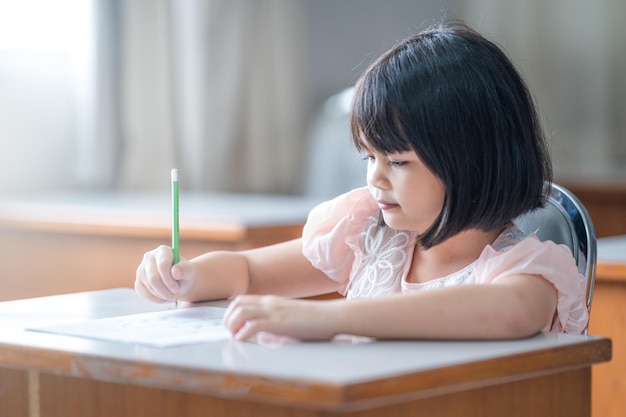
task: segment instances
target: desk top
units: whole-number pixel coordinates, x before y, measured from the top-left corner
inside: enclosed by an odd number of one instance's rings
[[[139,298],[132,289],[116,289],[12,301],[0,303],[0,366],[25,368],[107,381],[205,393],[228,397],[238,397],[267,402],[277,401],[330,409],[349,409],[357,404],[374,399],[387,402],[390,398],[417,392],[433,394],[499,383],[505,380],[521,379],[531,374],[555,372],[559,369],[581,367],[609,360],[611,356],[611,342],[606,338],[560,334],[542,334],[523,340],[489,342],[387,341],[364,343],[314,342],[269,346],[229,340],[169,348],[156,348],[27,331],[26,327],[163,310],[172,306],[152,304]]]
[[[95,233],[109,235],[122,234],[126,236],[137,235],[145,236],[147,231],[154,236],[167,236],[171,229],[171,197],[166,193],[132,193],[77,192],[63,194],[4,197],[0,202],[0,226],[63,232]],[[214,193],[180,192],[180,227],[186,239],[207,239],[217,232],[221,239],[230,237],[234,240],[239,239],[246,228],[297,225],[304,224],[310,210],[323,200],[317,197],[282,195],[232,193]]]
[[[597,251],[598,259],[596,273],[596,279],[605,281],[626,282],[626,235],[615,236],[600,238],[597,242]]]
[[[621,235],[619,236],[614,236],[601,238],[597,240],[598,260],[599,262],[618,263],[626,263],[626,235]]]

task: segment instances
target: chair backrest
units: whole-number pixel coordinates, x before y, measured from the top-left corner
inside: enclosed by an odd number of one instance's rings
[[[571,250],[580,272],[585,277],[586,289],[586,306],[590,314],[595,282],[595,273],[597,258],[597,245],[595,231],[593,224],[587,210],[577,197],[567,189],[556,184],[551,184],[547,191],[547,201],[545,207],[525,214],[515,219],[515,223],[523,230],[528,233],[536,233],[540,240],[549,240],[568,246]],[[584,335],[588,332],[588,323],[584,330]]]

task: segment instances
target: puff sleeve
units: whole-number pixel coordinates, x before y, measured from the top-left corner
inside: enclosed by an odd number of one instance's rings
[[[586,306],[586,287],[583,276],[579,273],[572,255],[568,247],[564,245],[558,245],[550,241],[540,241],[534,234],[515,244],[501,251],[497,251],[491,247],[487,247],[477,262],[475,269],[478,282],[486,283],[495,282],[508,276],[519,274],[539,275],[553,284],[558,293],[556,314],[551,328],[552,332],[582,333],[588,320],[588,312]]]
[[[366,187],[353,190],[315,207],[310,213],[304,227],[302,236],[303,254],[312,264],[316,268],[324,272],[328,277],[341,284],[339,289],[339,293],[345,293],[349,280],[351,270],[357,256],[356,245],[368,219],[377,212],[378,208]]]

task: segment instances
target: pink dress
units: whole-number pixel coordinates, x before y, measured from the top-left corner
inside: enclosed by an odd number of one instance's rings
[[[379,297],[387,294],[429,290],[434,288],[466,284],[489,284],[514,274],[525,274],[540,275],[553,284],[558,293],[557,309],[551,328],[552,332],[582,333],[588,319],[588,312],[586,307],[584,278],[579,272],[569,248],[549,241],[542,242],[534,235],[527,235],[514,225],[507,227],[491,245],[486,246],[476,261],[453,274],[422,283],[407,282],[407,278],[414,250],[415,232],[396,230],[386,227],[378,227],[379,209],[366,188],[359,188],[319,205],[311,211],[303,231],[303,252],[313,265],[341,284],[340,291],[349,299]]]

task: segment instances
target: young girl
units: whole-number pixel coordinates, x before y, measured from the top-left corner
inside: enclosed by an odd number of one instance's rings
[[[138,269],[135,288],[145,298],[158,302],[233,299],[223,321],[237,340],[246,340],[264,332],[299,339],[329,339],[342,333],[376,338],[500,339],[526,337],[541,331],[581,333],[587,321],[584,282],[567,247],[527,236],[511,221],[522,213],[542,206],[544,186],[551,180],[551,168],[538,117],[527,87],[507,57],[496,45],[460,23],[437,26],[405,40],[380,57],[357,82],[351,117],[352,137],[357,148],[367,155],[367,187],[346,193],[311,210],[301,239],[243,252],[216,251],[172,265],[172,248],[162,246],[146,254]],[[345,299],[319,300],[299,299],[337,291],[346,295]]]

